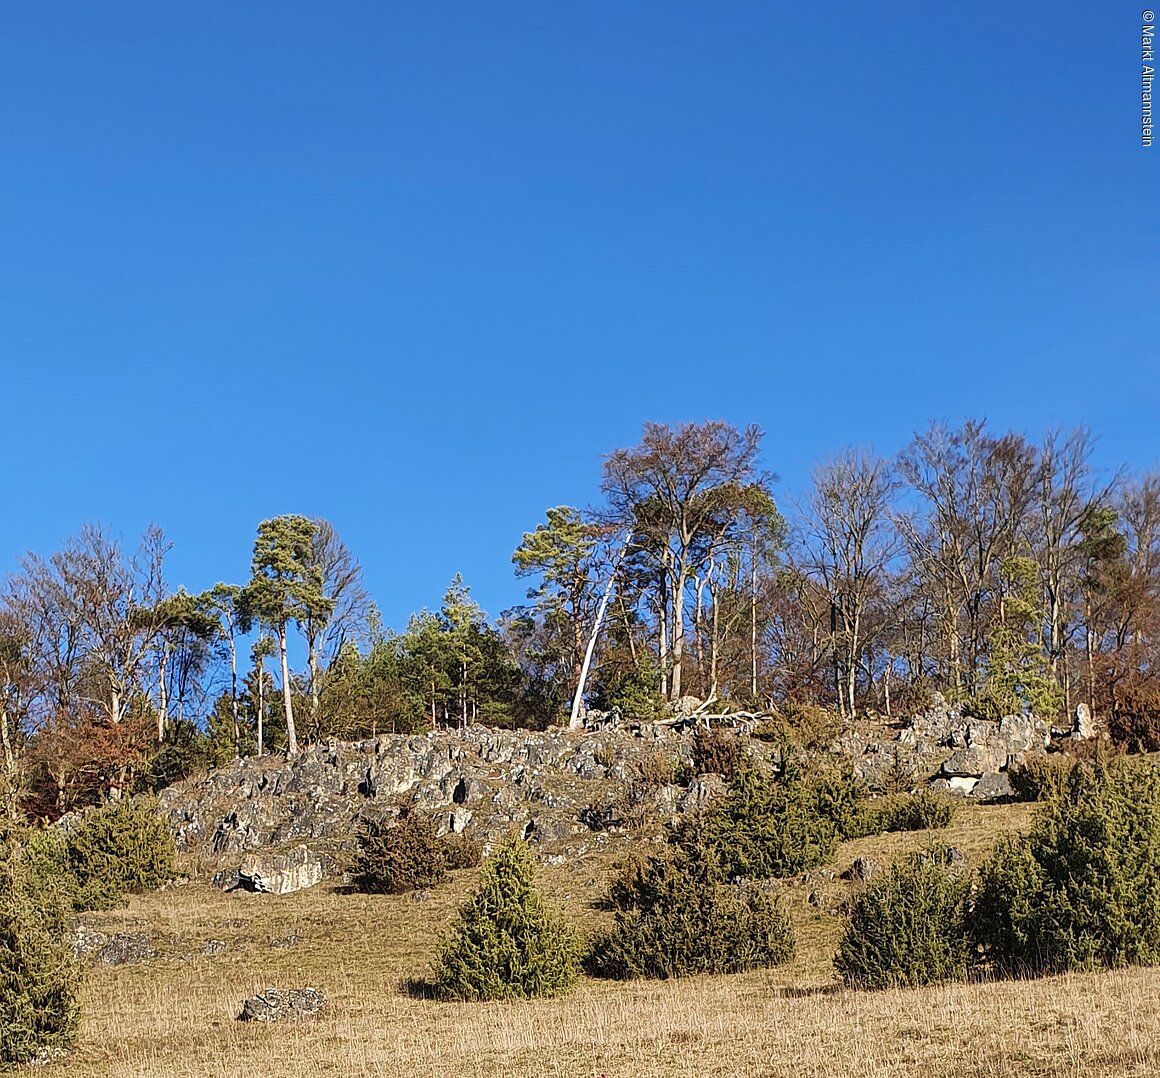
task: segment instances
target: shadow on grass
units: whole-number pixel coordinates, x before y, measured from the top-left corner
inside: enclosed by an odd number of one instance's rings
[[[844,986],[836,982],[821,985],[807,986],[789,986],[772,989],[770,994],[777,998],[788,999],[803,999],[821,996],[834,995],[844,990]]]
[[[445,1001],[445,997],[441,995],[435,982],[427,978],[410,977],[402,979],[399,983],[400,992],[413,999],[431,1001]]]

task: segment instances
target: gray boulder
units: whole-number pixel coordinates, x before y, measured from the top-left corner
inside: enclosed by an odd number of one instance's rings
[[[115,933],[94,953],[95,960],[101,964],[115,966],[138,964],[156,957],[156,953],[151,947],[149,937],[143,933]]]
[[[948,777],[979,777],[988,772],[993,771],[1006,762],[1005,756],[1000,762],[994,749],[986,744],[974,744],[956,751],[943,763],[942,774]]]
[[[238,889],[269,894],[287,894],[316,885],[326,877],[326,864],[321,856],[305,846],[300,846],[284,854],[253,854],[245,858],[235,870],[223,870],[214,877],[214,885],[226,891]]]
[[[930,783],[930,789],[935,792],[964,796],[971,794],[980,782],[980,778],[975,776],[964,776],[956,775],[952,776],[940,775]]]
[[[264,991],[245,1000],[238,1016],[239,1021],[271,1022],[276,1021],[293,1021],[315,1016],[325,1007],[327,1000],[323,993],[311,987],[287,990],[270,987]]]
[[[986,802],[1003,801],[1008,800],[1014,796],[1014,792],[1006,772],[990,772],[983,775],[975,786],[970,792],[972,797],[978,800]]]
[[[841,878],[848,881],[859,882],[869,882],[878,872],[880,867],[878,862],[872,858],[860,857],[855,859],[850,868],[841,873]]]

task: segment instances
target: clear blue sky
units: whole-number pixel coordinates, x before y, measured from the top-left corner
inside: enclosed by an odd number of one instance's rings
[[[284,511],[329,517],[359,556],[389,624],[438,599],[457,570],[493,615],[523,596],[509,554],[547,506],[596,498],[601,455],[638,439],[642,422],[721,418],[766,429],[766,463],[795,491],[819,457],[848,442],[893,453],[932,417],[979,416],[1038,435],[1046,425],[1086,422],[1102,436],[1101,459],[1142,469],[1158,461],[1158,148],[1139,147],[1139,3],[621,3],[52,3],[12,0],[0,16],[0,478],[0,572],[29,547],[46,553],[87,520],[130,538],[153,520],[172,538],[171,579],[192,589],[245,576],[256,522]]]

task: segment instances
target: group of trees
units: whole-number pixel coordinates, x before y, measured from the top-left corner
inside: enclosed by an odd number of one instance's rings
[[[818,468],[804,497],[779,509],[761,457],[763,433],[713,421],[675,426],[646,423],[641,442],[604,459],[601,503],[591,508],[552,507],[513,552],[514,571],[531,583],[526,602],[489,621],[457,575],[436,611],[420,612],[399,632],[383,628],[355,557],[328,522],[292,515],[261,522],[254,539],[250,579],[196,593],[169,589],[165,577],[166,538],[152,527],[132,551],[90,526],[48,558],[29,553],[0,590],[0,722],[4,807],[49,816],[240,754],[297,750],[299,742],[478,722],[532,726],[579,719],[585,705],[646,717],[688,694],[725,708],[820,704],[850,716],[868,707],[891,714],[923,706],[934,690],[979,715],[998,715],[1030,708],[1050,717],[1084,703],[1124,740],[1160,748],[1160,475],[1103,474],[1096,467],[1088,431],[1050,432],[1039,442],[971,420],[956,428],[934,423],[891,460],[860,449],[844,449]]]
[[[602,580],[616,573],[592,696],[597,703],[638,705],[642,681],[657,698],[672,701],[687,693],[726,705],[764,707],[804,702],[833,707],[848,716],[870,706],[885,713],[921,707],[935,690],[976,714],[994,717],[1031,709],[1050,719],[1084,703],[1125,739],[1152,744],[1160,704],[1160,475],[1102,474],[1093,461],[1094,440],[1087,430],[1051,431],[1037,444],[1018,432],[993,433],[980,421],[956,428],[934,423],[891,461],[860,449],[844,449],[814,471],[810,488],[784,518],[774,503],[770,475],[759,467],[760,432],[712,422],[673,428],[649,424],[639,446],[609,455],[604,465],[604,505],[584,516],[558,507],[517,552],[517,566],[539,570],[544,588],[533,597],[543,625],[557,624],[556,650],[576,686],[578,644],[592,629]]]

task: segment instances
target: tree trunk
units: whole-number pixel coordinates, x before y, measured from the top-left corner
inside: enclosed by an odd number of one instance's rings
[[[320,730],[320,691],[318,669],[317,638],[313,631],[309,638],[308,655],[311,702],[310,721],[310,729],[317,737]]]
[[[3,749],[5,781],[3,785],[4,803],[0,816],[10,819],[16,818],[19,800],[19,783],[17,777],[17,762],[12,742],[8,709],[5,707],[0,710],[0,739]]]
[[[848,630],[849,647],[848,654],[848,667],[847,678],[849,715],[852,719],[856,715],[855,707],[856,677],[860,644],[860,615],[855,612]],[[855,598],[854,603],[858,603]]]
[[[256,728],[256,752],[259,757],[264,756],[264,662],[260,659],[257,668],[257,705]]]
[[[1094,633],[1091,625],[1092,615],[1090,596],[1085,595],[1085,641],[1088,672],[1088,703],[1090,715],[1094,721],[1095,715],[1095,680],[1094,657]]]
[[[841,717],[846,716],[845,699],[841,669],[841,661],[837,641],[838,612],[836,602],[831,601],[830,608],[830,632],[833,674],[835,693],[838,699]]]
[[[751,657],[751,695],[754,705],[758,699],[758,669],[757,646],[757,554],[755,541],[751,557],[750,629]]]
[[[235,756],[240,756],[240,734],[239,705],[237,687],[237,661],[236,644],[231,630],[229,642],[231,669],[231,703],[233,728],[232,733]]]
[[[660,669],[660,694],[664,699],[668,699],[668,628],[667,621],[668,599],[668,591],[667,572],[662,572],[661,585],[658,594],[659,601],[658,622],[658,654]]]
[[[570,618],[572,629],[572,675],[571,682],[574,692],[582,677],[584,644],[584,628],[582,622],[581,596],[574,591],[570,598],[571,609]]]
[[[157,740],[160,745],[164,740],[168,719],[168,705],[166,681],[166,673],[168,661],[168,648],[163,646],[160,662],[159,707],[157,723]]]
[[[461,713],[461,729],[466,729],[467,723],[467,668],[466,657],[464,657],[461,667],[461,687],[460,691]]]
[[[597,611],[592,631],[586,648],[578,682],[572,704],[569,722],[569,730],[577,730],[581,724],[580,712],[582,707],[584,689],[599,632],[620,564],[628,549],[632,538],[632,531],[629,531],[624,544],[611,569],[610,576]]]
[[[718,680],[718,661],[720,641],[719,622],[719,605],[716,594],[711,592],[712,604],[712,628],[710,658],[710,685],[708,698],[713,699],[717,696]]]
[[[0,742],[2,742],[5,770],[10,775],[14,773],[16,769],[15,753],[12,744],[8,708],[0,709]]]
[[[708,574],[704,577],[695,577],[695,586],[694,648],[698,677],[703,685],[704,673],[703,612],[703,592],[708,579]],[[712,571],[712,562],[708,572]]]
[[[682,561],[676,580],[672,601],[672,670],[670,682],[670,700],[674,701],[680,698],[682,690],[682,665],[684,650],[685,625],[684,620],[684,595],[688,580],[687,570]]]
[[[618,590],[618,600],[620,607],[630,654],[630,658],[635,670],[637,664],[637,655],[635,637],[622,594]]]
[[[285,622],[279,622],[279,643],[282,678],[282,686],[287,734],[287,756],[293,756],[297,754],[298,749],[290,686],[287,655],[286,627]]]

